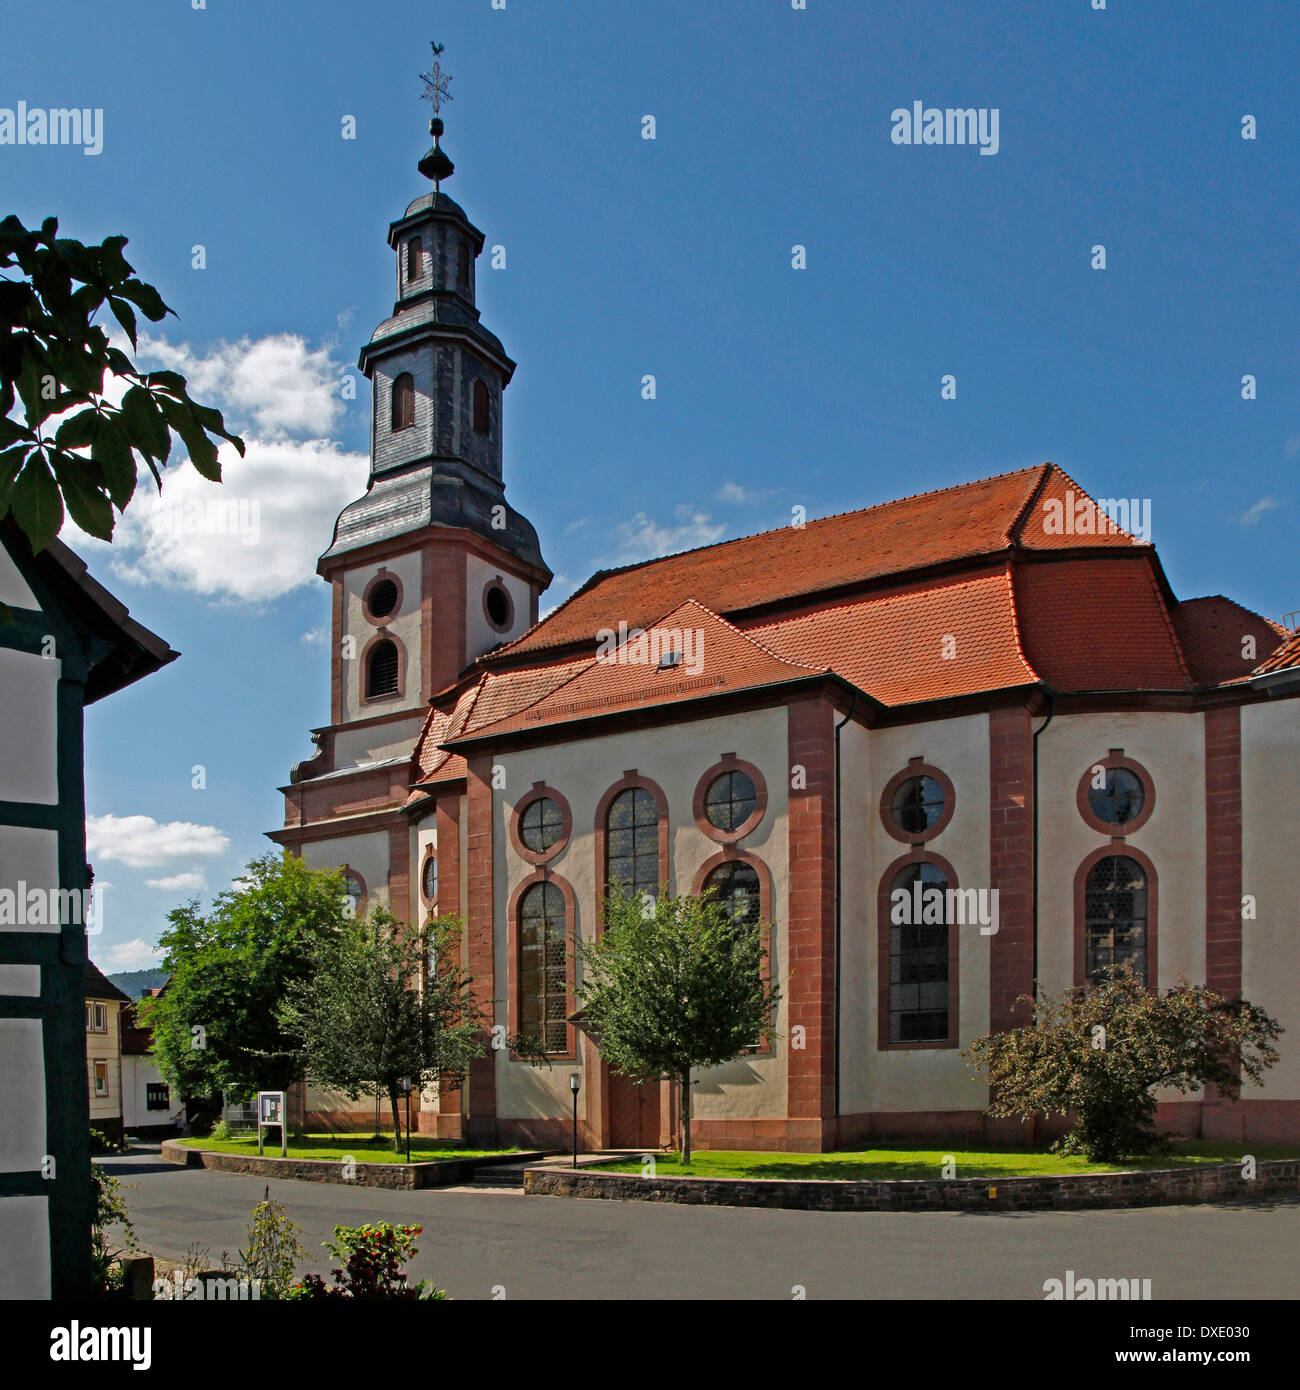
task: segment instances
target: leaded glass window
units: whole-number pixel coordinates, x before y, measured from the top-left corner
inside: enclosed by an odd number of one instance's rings
[[[541,1039],[546,1053],[565,1053],[568,1049],[567,1037],[568,989],[565,900],[560,888],[552,882],[541,882],[528,887],[520,903],[519,912],[521,1032],[526,1035]]]

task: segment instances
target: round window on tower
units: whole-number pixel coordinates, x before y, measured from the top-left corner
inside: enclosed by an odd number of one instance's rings
[[[498,576],[485,587],[483,595],[483,607],[485,616],[490,625],[498,632],[504,632],[510,630],[514,620],[514,604],[501,576]]]
[[[402,599],[402,588],[395,576],[381,568],[366,586],[362,597],[364,613],[368,621],[379,624],[394,616],[400,608]]]

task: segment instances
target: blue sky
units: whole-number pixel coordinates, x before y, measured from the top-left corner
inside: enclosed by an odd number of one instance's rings
[[[171,668],[89,712],[86,787],[97,875],[114,885],[96,958],[110,969],[142,965],[172,904],[225,886],[282,817],[278,786],[328,715],[327,588],[313,573],[338,506],[365,488],[368,389],[345,401],[339,384],[394,296],[386,227],[427,186],[414,169],[428,142],[418,79],[436,37],[453,78],[445,144],[458,169],[447,189],[507,257],[507,269],[478,273],[482,315],[520,365],[506,398],[505,469],[510,500],[534,522],[557,580],[542,606],[560,600],[595,568],[783,524],[796,504],[819,516],[1052,458],[1096,495],[1150,498],[1156,546],[1179,597],[1222,592],[1274,617],[1300,606],[1291,560],[1300,449],[1295,242],[1300,165],[1294,72],[1300,16],[1292,0],[1252,4],[1070,0],[980,4],[741,0],[488,0],[386,4],[140,0],[113,7],[50,0],[6,16],[0,105],[103,108],[103,152],[0,144],[1,203],[30,224],[52,213],[79,239],[128,234],[128,257],[178,311],[153,346],[256,444],[225,492],[262,503],[258,539],[158,540],[144,503],[112,549],[80,546],[99,578],[184,654]],[[893,144],[890,113],[915,102],[999,110],[1000,150]],[[203,495],[182,469],[173,500]],[[1107,269],[1091,269],[1093,245],[1106,246]],[[956,377],[957,399],[941,400],[943,375]],[[642,400],[643,375],[656,376],[657,399]],[[791,269],[794,245],[807,247],[807,269]]]

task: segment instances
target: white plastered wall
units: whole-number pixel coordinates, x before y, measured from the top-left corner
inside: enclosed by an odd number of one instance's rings
[[[596,882],[595,815],[601,796],[631,768],[660,785],[669,804],[669,892],[689,893],[699,866],[723,848],[696,827],[692,803],[699,778],[727,752],[758,766],[767,784],[768,800],[763,820],[741,845],[762,861],[771,875],[774,927],[772,975],[783,984],[786,971],[788,884],[788,797],[787,716],[784,707],[654,729],[617,734],[500,756],[497,762],[505,768],[506,786],[494,795],[494,879],[497,1022],[507,1025],[507,911],[513,888],[534,870],[509,844],[509,810],[541,780],[567,797],[573,816],[573,832],[566,847],[549,866],[573,888],[577,921],[570,927],[585,941],[593,937]],[[699,1119],[784,1117],[786,1109],[786,1061],[787,1009],[783,999],[777,1017],[778,1039],[771,1055],[748,1056],[723,1067],[697,1074],[693,1105]],[[498,1115],[502,1118],[564,1118],[572,1113],[567,1074],[583,1064],[560,1063],[549,1070],[533,1067],[497,1052]]]
[[[1242,996],[1265,1009],[1288,1029],[1279,1042],[1280,1062],[1266,1074],[1263,1088],[1245,1087],[1242,1097],[1272,1100],[1300,1098],[1300,698],[1279,698],[1243,707],[1241,718],[1243,825],[1243,894],[1254,896],[1256,917],[1242,923]]]
[[[511,641],[528,630],[530,623],[531,588],[526,581],[493,565],[471,552],[466,553],[466,626],[467,656],[471,660],[500,643]],[[513,604],[513,620],[507,631],[498,631],[485,617],[483,596],[487,585],[499,582],[509,594]]]
[[[365,617],[362,599],[368,585],[382,567],[374,564],[345,571],[343,577],[343,637],[355,640],[354,657],[343,662],[343,722],[402,708],[422,708],[421,687],[421,616],[422,610],[421,555],[414,553],[384,560],[383,567],[400,582],[402,597],[400,607],[383,624],[403,647],[405,655],[403,698],[366,703],[362,702],[363,656],[367,644],[378,631],[378,626]]]
[[[989,741],[987,716],[975,715],[868,732],[851,723],[842,733],[842,892],[841,1113],[890,1112],[982,1109],[988,1095],[959,1052],[988,1027],[990,936],[981,935],[977,924],[952,928],[959,932],[958,1008],[960,1047],[879,1051],[877,1046],[879,970],[889,970],[877,951],[879,885],[889,866],[911,847],[886,833],[878,810],[884,787],[915,755],[944,772],[954,784],[955,811],[947,827],[925,846],[951,863],[962,889],[990,887],[989,830]]]

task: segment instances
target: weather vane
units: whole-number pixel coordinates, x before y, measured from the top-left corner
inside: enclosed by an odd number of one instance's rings
[[[431,71],[419,74],[425,88],[421,99],[428,100],[431,104],[434,117],[438,118],[441,102],[453,100],[448,89],[451,78],[450,74],[444,73],[438,60],[446,46],[431,41],[434,59]]]

